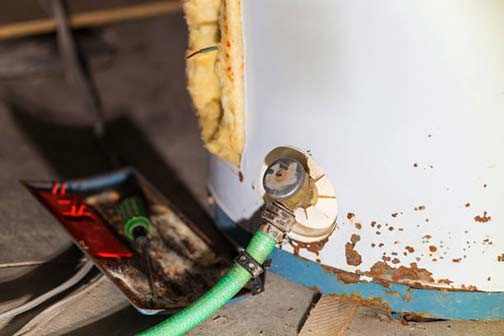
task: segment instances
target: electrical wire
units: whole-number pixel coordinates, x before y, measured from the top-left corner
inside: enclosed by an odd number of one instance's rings
[[[218,46],[213,46],[209,47],[203,48],[194,52],[193,52],[186,56],[186,59],[189,59],[196,55],[201,53],[205,53],[213,51],[217,51],[218,50]]]
[[[13,335],[11,336],[19,336],[30,335],[47,334],[48,324],[63,311],[70,306],[76,303],[77,300],[85,300],[87,295],[108,280],[101,272],[91,280],[68,295],[43,310],[35,316]]]
[[[39,305],[53,297],[63,292],[73,286],[79,282],[90,272],[94,265],[92,261],[88,260],[75,275],[60,285],[55,288],[36,298],[20,306],[10,310],[0,313],[0,320],[14,317],[34,308]]]

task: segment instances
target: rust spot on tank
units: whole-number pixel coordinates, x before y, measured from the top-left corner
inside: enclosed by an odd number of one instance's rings
[[[473,285],[469,285],[467,286],[463,284],[461,286],[462,291],[463,290],[473,292],[478,291],[477,287]]]
[[[356,243],[360,241],[360,239],[361,239],[359,235],[355,234],[352,234],[351,239],[350,238],[351,243],[355,246]]]
[[[357,230],[361,230],[362,228],[362,227],[361,223],[355,223],[355,227]]]
[[[454,282],[448,279],[439,279],[438,278],[437,283],[442,284],[450,285]]]
[[[435,252],[437,251],[437,247],[432,245],[430,245],[429,248],[430,252],[434,253]]]
[[[411,294],[409,290],[407,290],[405,294],[402,296],[402,300],[406,302],[410,302],[412,298]]]
[[[387,256],[382,256],[382,260],[385,262],[389,262],[391,259],[391,257]]]
[[[474,220],[477,222],[481,223],[485,223],[491,220],[493,218],[490,216],[488,216],[486,211],[484,211],[483,216],[478,215],[474,217]]]
[[[350,242],[346,243],[345,247],[345,251],[346,261],[348,265],[357,266],[361,264],[362,262],[362,258],[360,254],[355,250],[355,246],[360,240],[360,236],[356,234],[352,234],[351,239],[350,237]]]
[[[320,252],[328,241],[329,237],[326,237],[326,238],[320,241],[316,242],[312,242],[308,243],[294,240],[293,239],[289,239],[289,243],[293,248],[294,252],[293,250],[294,255],[299,256],[299,253],[301,249],[305,249],[310,252],[315,254],[318,257],[320,254]]]
[[[370,226],[374,228],[376,225],[376,221],[372,221],[370,225],[372,225]]]
[[[242,182],[244,181],[244,177],[242,172],[240,170],[238,173],[239,181]]]
[[[415,211],[422,211],[426,209],[427,208],[423,205],[421,205],[419,206],[414,208]]]
[[[405,248],[409,253],[413,253],[415,251],[413,247],[409,246],[406,246]]]
[[[355,283],[359,281],[360,279],[360,274],[348,272],[342,270],[336,269],[332,267],[324,265],[321,265],[321,267],[325,272],[335,274],[339,280],[347,284],[351,283]]]
[[[393,213],[390,215],[394,218],[396,218],[398,215],[398,213]]]
[[[465,205],[466,209],[468,207],[470,207],[470,203],[466,203]]]
[[[348,242],[345,246],[345,251],[346,261],[348,265],[357,266],[361,264],[362,262],[362,258],[360,254],[354,249],[354,244]]]
[[[346,284],[355,283],[359,281],[360,279],[360,275],[354,273],[346,272],[340,271],[342,272],[338,272],[337,275],[338,280],[339,280]]]
[[[393,231],[394,230],[394,226],[393,228],[392,226],[388,228],[389,231]]]
[[[504,262],[504,254],[500,254],[502,255],[497,256],[497,261],[500,262]]]
[[[347,214],[347,218],[348,220],[352,220],[355,216],[355,214],[351,212],[348,212]]]
[[[413,282],[411,281],[433,282],[432,273],[427,270],[422,268],[418,268],[417,262],[410,263],[410,267],[401,266],[397,268],[391,266],[384,262],[377,262],[371,267],[370,271],[365,273],[365,275],[375,278],[380,278],[385,280],[395,282],[402,281]]]
[[[390,296],[393,297],[400,297],[400,293],[396,291],[391,290],[387,290],[386,289],[385,294]]]
[[[457,259],[452,259],[452,262],[455,263],[461,263],[459,262],[463,259],[461,258],[455,258]]]
[[[401,261],[397,258],[395,258],[391,261],[393,265],[394,264],[399,264],[400,262]]]

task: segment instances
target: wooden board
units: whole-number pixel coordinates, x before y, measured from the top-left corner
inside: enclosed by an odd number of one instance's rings
[[[71,16],[71,24],[73,28],[80,28],[90,26],[96,26],[119,21],[173,13],[181,10],[180,2],[175,0],[167,1],[137,0],[77,1],[67,1]],[[10,1],[0,4],[0,40],[47,33],[55,30],[56,25],[54,21],[51,17],[49,9],[47,5],[37,0],[23,0],[19,1]]]

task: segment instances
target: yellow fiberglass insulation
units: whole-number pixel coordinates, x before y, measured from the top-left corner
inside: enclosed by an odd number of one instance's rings
[[[199,118],[202,136],[208,150],[223,159],[239,167],[245,138],[243,100],[243,49],[241,19],[241,0],[184,0],[183,5],[189,30],[189,46],[188,54],[209,47],[217,46],[219,50],[196,54],[187,60],[187,66],[188,88]]]

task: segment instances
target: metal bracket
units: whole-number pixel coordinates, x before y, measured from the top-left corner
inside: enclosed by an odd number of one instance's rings
[[[242,250],[235,259],[234,262],[243,268],[248,272],[249,272],[253,279],[257,278],[260,274],[264,272],[264,270],[261,264],[260,264],[244,250]]]
[[[259,277],[251,279],[249,282],[249,286],[252,296],[254,296],[261,293],[265,290],[266,272],[265,271],[259,275]],[[263,266],[264,270],[268,269],[270,267],[271,263],[271,259],[267,259],[264,263]]]

